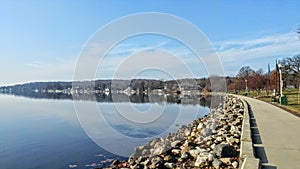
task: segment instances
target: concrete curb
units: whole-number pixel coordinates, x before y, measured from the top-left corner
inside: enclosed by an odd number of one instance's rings
[[[261,167],[261,163],[259,159],[255,158],[254,153],[253,144],[251,134],[250,124],[249,107],[248,103],[243,99],[239,97],[237,98],[241,99],[244,105],[244,113],[242,129],[241,137],[240,156],[240,169],[260,169]]]

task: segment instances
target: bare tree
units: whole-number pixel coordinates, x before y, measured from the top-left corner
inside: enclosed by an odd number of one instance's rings
[[[245,80],[249,78],[249,77],[255,73],[255,71],[248,66],[245,66],[240,69],[238,75],[237,73],[237,77],[242,78]]]

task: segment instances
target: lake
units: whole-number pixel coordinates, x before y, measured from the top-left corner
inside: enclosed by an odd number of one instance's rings
[[[175,132],[179,126],[188,124],[197,117],[202,117],[209,112],[210,98],[206,98],[197,96],[193,97],[188,97],[158,96],[160,95],[147,96],[101,95],[96,97],[84,96],[77,96],[69,97],[61,96],[29,97],[9,95],[0,95],[1,116],[0,121],[0,169],[21,168],[27,169],[36,168],[68,168],[77,166],[77,168],[92,168],[106,164],[112,159],[125,159],[134,151],[134,147],[144,144],[153,138],[164,136],[171,132]]]

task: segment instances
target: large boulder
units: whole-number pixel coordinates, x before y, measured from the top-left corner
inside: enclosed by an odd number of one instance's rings
[[[237,157],[237,153],[234,148],[235,147],[233,147],[228,144],[219,144],[217,145],[216,145],[213,151],[214,154],[218,157],[224,158],[225,157]]]

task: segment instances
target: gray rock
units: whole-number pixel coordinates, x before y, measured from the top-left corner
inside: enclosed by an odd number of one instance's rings
[[[198,156],[196,160],[194,165],[197,167],[203,167],[207,165],[208,165],[208,160],[207,162],[208,158],[209,157],[206,157]]]
[[[169,169],[175,168],[176,165],[173,163],[168,162],[164,164],[166,166],[164,167],[171,168]]]
[[[143,151],[142,149],[141,155],[144,156],[150,155],[150,151],[148,149],[144,149]]]
[[[161,164],[163,161],[159,156],[155,156],[157,157],[153,157],[151,160],[151,163],[155,165],[157,164]]]
[[[230,126],[229,125],[225,125],[223,128],[227,131],[230,130]]]
[[[195,149],[193,149],[189,151],[190,155],[195,158],[199,157],[197,156],[200,155],[200,153],[203,153],[207,151],[204,149],[202,149],[198,147]]]
[[[219,169],[222,164],[222,161],[221,161],[216,158],[215,158],[212,163],[212,164],[215,169]]]
[[[163,153],[164,149],[164,147],[160,146],[158,146],[154,149],[153,154],[156,155],[161,155],[159,154]]]
[[[234,168],[238,168],[238,162],[234,161],[233,160],[232,165]]]
[[[157,138],[154,138],[154,139],[150,141],[149,145],[152,147],[154,147],[154,145],[161,139]]]
[[[216,145],[213,151],[214,154],[218,157],[224,158],[225,157],[237,157],[237,154],[233,147],[227,144],[219,144],[217,145]]]
[[[139,146],[135,148],[135,152],[136,150],[138,152],[143,150],[144,148],[144,146]]]
[[[177,140],[171,143],[171,147],[175,147],[179,145],[181,142],[180,140]]]
[[[212,130],[209,128],[203,128],[201,131],[201,135],[203,136],[207,136],[212,134]]]
[[[214,159],[213,155],[212,154],[208,154],[207,158],[208,156],[208,161],[213,161]]]
[[[197,149],[193,149],[189,151],[190,155],[195,158],[200,154],[200,151]]]
[[[182,152],[181,158],[184,159],[188,158],[189,154],[188,156],[188,153],[184,152],[183,154]]]

